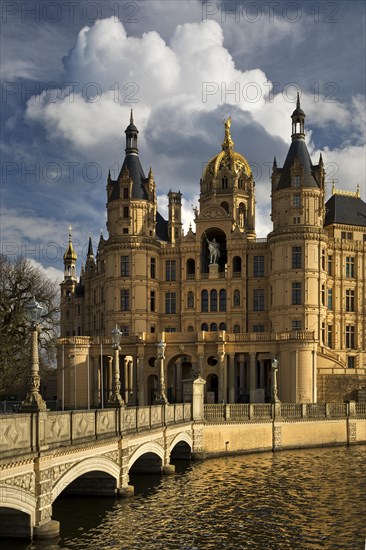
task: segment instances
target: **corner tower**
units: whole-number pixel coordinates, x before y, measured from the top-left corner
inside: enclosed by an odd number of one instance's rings
[[[294,335],[301,331],[312,331],[316,343],[322,341],[327,311],[325,301],[327,275],[325,269],[325,258],[328,238],[323,228],[324,222],[324,193],[325,175],[322,158],[317,165],[313,165],[305,141],[305,114],[300,105],[300,99],[298,93],[296,108],[291,116],[292,122],[291,144],[283,168],[279,168],[275,158],[272,174],[272,212],[273,230],[268,236],[268,241],[270,256],[270,320],[273,332],[293,331]],[[295,351],[290,349],[281,351],[281,376],[296,382],[287,386],[289,395],[282,395],[282,399],[290,402],[301,401],[316,402],[316,350],[303,349],[299,343]]]

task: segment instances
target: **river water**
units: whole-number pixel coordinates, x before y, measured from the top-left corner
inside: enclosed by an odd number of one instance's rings
[[[54,519],[61,521],[61,536],[56,542],[11,543],[11,548],[33,550],[85,549],[142,550],[175,550],[302,549],[365,549],[366,527],[366,446],[299,450],[224,457],[179,466],[180,472],[168,477],[139,475],[133,478],[137,493],[133,499],[61,497],[54,504]]]

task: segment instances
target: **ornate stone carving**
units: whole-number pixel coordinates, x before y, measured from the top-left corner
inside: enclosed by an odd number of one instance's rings
[[[33,493],[35,489],[35,476],[34,472],[28,472],[28,473],[10,478],[5,479],[4,482],[7,485],[19,488],[26,491]]]
[[[118,450],[114,450],[103,454],[103,456],[110,459],[114,462],[118,464],[119,464],[119,452]]]
[[[282,445],[282,427],[280,426],[274,426],[274,432],[273,437],[274,447],[277,448],[281,447]]]
[[[357,441],[356,434],[356,423],[349,422],[349,434],[348,436],[349,442],[355,442]]]

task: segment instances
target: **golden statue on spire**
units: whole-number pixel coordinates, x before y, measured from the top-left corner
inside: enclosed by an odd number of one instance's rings
[[[233,149],[234,145],[234,143],[231,137],[230,131],[231,123],[231,117],[230,115],[226,121],[224,118],[225,134],[224,141],[222,145],[222,149],[226,151],[231,150]]]

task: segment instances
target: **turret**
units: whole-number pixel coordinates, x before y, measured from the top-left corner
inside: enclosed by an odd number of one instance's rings
[[[168,195],[169,203],[169,213],[168,230],[170,241],[173,242],[180,238],[182,230],[181,209],[181,200],[182,196],[180,192],[175,192],[169,191]]]

